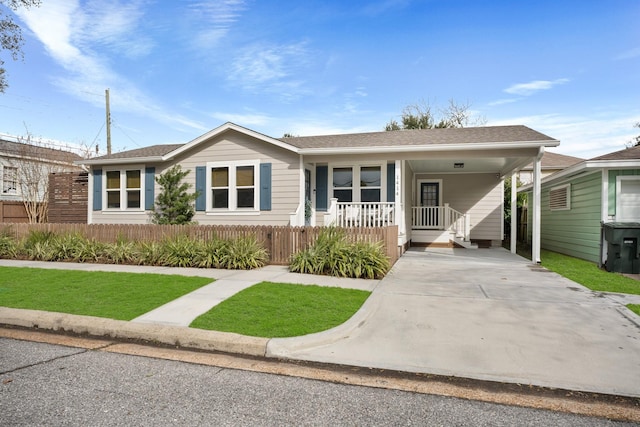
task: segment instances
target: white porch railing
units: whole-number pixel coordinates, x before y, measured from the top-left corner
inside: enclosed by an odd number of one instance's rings
[[[412,207],[412,229],[435,230],[447,230],[466,241],[469,241],[470,231],[470,215],[459,212],[445,204],[444,206],[424,207],[420,207],[416,206]]]
[[[343,227],[378,227],[396,224],[396,204],[393,202],[337,202],[337,199],[332,199],[325,219],[325,225],[333,225]]]

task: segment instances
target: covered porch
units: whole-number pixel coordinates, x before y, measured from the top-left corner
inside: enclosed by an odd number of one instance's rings
[[[334,225],[344,227],[375,227],[391,225],[398,225],[398,244],[404,251],[410,246],[454,246],[474,249],[480,246],[501,246],[503,239],[510,239],[512,250],[516,248],[516,223],[511,225],[512,235],[504,236],[504,179],[510,177],[515,178],[517,171],[529,163],[538,165],[545,147],[529,147],[520,149],[421,153],[403,154],[402,159],[386,160],[387,167],[382,167],[381,181],[387,183],[386,193],[384,184],[374,184],[384,189],[376,193],[377,199],[372,201],[353,200],[359,198],[364,199],[367,190],[364,183],[356,184],[350,181],[349,195],[352,200],[341,200],[346,190],[341,186],[337,170],[343,173],[345,169],[343,161],[336,167],[329,163],[326,169],[328,185],[327,194],[329,198],[326,210],[314,212],[313,224],[322,225]],[[352,170],[364,169],[365,162],[352,165]],[[515,206],[515,186],[511,194],[512,206]],[[539,262],[539,247],[532,260]],[[539,185],[540,175],[539,168],[535,178]],[[511,215],[513,222],[517,215]]]

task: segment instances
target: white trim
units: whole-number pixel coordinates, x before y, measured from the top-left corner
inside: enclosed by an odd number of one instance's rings
[[[205,212],[208,214],[226,214],[254,213],[259,214],[260,210],[260,160],[249,160],[245,161],[206,162],[206,182],[205,186],[206,196],[206,207]],[[253,208],[237,208],[236,168],[243,166],[252,166],[254,169],[254,204]],[[211,168],[228,167],[228,208],[218,208],[214,209],[212,206]]]
[[[328,195],[329,199],[334,198],[333,173],[334,168],[345,168],[350,167],[352,170],[352,185],[351,189],[352,193],[352,202],[361,202],[361,191],[363,187],[359,186],[360,178],[360,172],[362,167],[380,167],[381,178],[380,179],[380,202],[385,202],[387,199],[386,189],[387,165],[387,161],[377,161],[365,162],[367,161],[361,163],[345,162],[336,162],[328,164]]]
[[[416,179],[416,196],[415,205],[420,207],[421,191],[421,183],[435,183],[439,184],[438,198],[439,198],[438,202],[438,206],[443,206],[443,179]]]
[[[549,211],[563,211],[571,209],[571,183],[561,185],[549,188]],[[555,191],[564,190],[565,190],[565,202],[563,206],[556,206],[552,204],[552,200],[551,193]]]
[[[372,146],[360,147],[339,147],[317,148],[304,148],[298,151],[302,154],[308,155],[331,154],[358,154],[389,153],[418,152],[476,151],[487,150],[499,150],[519,148],[538,148],[546,146],[551,147],[556,147],[561,143],[557,140],[544,140],[546,141],[499,142],[477,143],[447,144],[388,146],[370,147]]]
[[[605,168],[601,170],[601,222],[607,222],[610,220],[608,212],[609,212],[609,170]]]
[[[134,165],[124,165],[121,167],[110,167],[102,169],[102,204],[100,212],[105,213],[127,214],[140,212],[145,213],[145,164],[136,164]],[[127,199],[126,195],[127,191],[126,182],[126,171],[135,171],[140,171],[140,208],[127,208]],[[116,171],[120,173],[120,187],[118,191],[120,192],[120,208],[108,208],[107,175],[108,172],[116,172]],[[93,193],[91,193],[91,206],[93,203]]]
[[[541,180],[542,184],[546,184],[567,176],[573,176],[584,170],[605,168],[610,170],[619,169],[636,169],[640,168],[640,159],[630,159],[626,160],[587,160],[574,165],[550,175]],[[532,187],[532,183],[519,188],[518,192],[530,191]]]
[[[510,252],[516,255],[517,249],[517,215],[518,211],[517,206],[517,190],[518,174],[515,170],[511,175],[510,202],[510,218],[511,222],[510,227]],[[504,216],[504,209],[502,209],[503,214]],[[503,181],[503,189],[504,187],[504,179]],[[504,223],[504,219],[502,222]]]
[[[636,221],[640,220],[640,216],[636,217],[627,218],[620,215],[621,198],[621,193],[622,181],[640,181],[640,175],[620,175],[616,177],[616,210],[615,221]]]
[[[544,154],[544,147],[540,147],[539,151],[537,156],[533,158],[533,207],[532,217],[533,221],[532,228],[532,261],[535,265],[541,262],[540,254],[541,252],[541,174],[541,160]]]

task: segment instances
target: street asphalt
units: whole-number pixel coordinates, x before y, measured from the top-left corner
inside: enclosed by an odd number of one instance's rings
[[[332,364],[441,375],[640,398],[640,318],[626,308],[625,304],[640,303],[640,296],[608,294],[592,291],[500,248],[487,249],[439,249],[411,250],[401,257],[387,276],[380,281],[336,278],[289,273],[285,267],[271,266],[251,271],[212,270],[0,260],[0,266],[12,266],[195,275],[216,278],[215,282],[129,322],[98,318],[0,307],[0,324],[69,332],[121,339],[143,340],[190,348],[280,359],[302,360]],[[188,324],[199,315],[240,290],[264,280],[279,282],[335,286],[370,290],[373,294],[349,321],[328,331],[301,337],[269,339],[189,328]]]

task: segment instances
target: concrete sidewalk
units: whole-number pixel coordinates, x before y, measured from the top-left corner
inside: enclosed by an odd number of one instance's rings
[[[627,396],[640,397],[640,319],[622,305],[639,302],[639,297],[596,293],[496,247],[487,250],[435,249],[407,252],[381,282],[289,273],[285,267],[271,266],[252,271],[206,270],[87,264],[46,263],[0,260],[0,266],[10,265],[34,267],[195,275],[220,279],[213,283],[129,322],[35,311],[0,308],[0,323],[131,339],[138,339],[195,348],[270,357],[453,376]],[[256,338],[184,327],[196,317],[236,291],[263,280],[374,290],[373,294],[348,322],[331,330],[302,337],[279,339]]]

